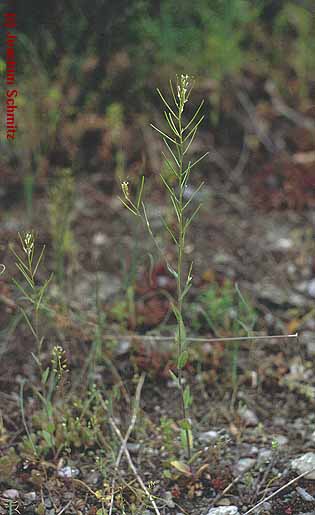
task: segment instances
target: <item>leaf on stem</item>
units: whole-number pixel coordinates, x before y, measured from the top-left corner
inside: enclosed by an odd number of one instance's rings
[[[167,142],[168,141],[163,138],[163,140],[165,144],[172,156],[178,168],[180,168],[180,164],[173,151]],[[177,172],[175,172],[175,175],[178,176]],[[177,143],[176,144],[177,146]]]
[[[168,103],[159,89],[158,87],[157,90],[157,91],[160,97],[165,105],[177,120],[178,120],[178,117],[172,109]]]
[[[195,113],[189,122],[185,127],[183,130],[184,133],[194,121],[198,115],[201,109],[204,104],[204,100],[202,100],[200,104]]]
[[[203,186],[204,184],[204,182],[201,182],[199,186],[197,188],[192,194],[189,199],[183,207],[183,210],[185,210],[192,201],[197,194]]]
[[[41,261],[43,257],[43,255],[45,251],[45,245],[43,245],[42,249],[40,254],[36,265],[33,272],[33,277],[35,277],[37,271]]]
[[[201,204],[199,204],[191,216],[185,223],[184,230],[184,234],[185,234],[187,229],[192,222],[195,217],[199,211],[201,207]]]
[[[176,271],[167,263],[167,268],[168,270],[173,276],[176,280],[178,279],[178,275]]]
[[[137,204],[136,206],[138,211],[142,200],[144,186],[144,182],[145,180],[144,176],[142,176],[139,191],[137,200]]]
[[[192,398],[190,391],[190,389],[189,385],[187,385],[184,390],[183,397],[185,408],[188,409],[192,404],[193,399]]]
[[[170,79],[169,84],[170,84],[170,88],[174,102],[177,108],[179,107],[179,106],[176,96],[174,92],[173,85],[172,81]]]
[[[123,205],[132,213],[136,216],[139,216],[139,213],[135,210],[130,207],[122,198],[118,196],[118,198]]]
[[[169,370],[169,372],[176,385],[179,388],[180,387],[179,380],[178,378],[172,370]]]
[[[178,242],[174,234],[166,222],[163,217],[161,217],[163,224],[165,228],[172,238],[176,246],[178,246]]]
[[[189,167],[189,171],[195,166],[210,153],[209,151],[207,152],[199,158],[193,163],[191,164],[190,162],[184,173],[186,172]]]
[[[169,126],[173,133],[174,133],[179,139],[180,135],[176,127],[172,118],[172,117],[171,113],[167,113],[167,111],[164,111],[164,115]]]
[[[188,140],[190,136],[194,131],[195,133],[197,129],[200,124],[203,120],[204,119],[204,115],[201,116],[201,117],[195,125],[189,132],[187,136],[184,138],[183,143]]]
[[[187,477],[191,477],[192,475],[192,473],[190,467],[186,464],[180,461],[175,460],[170,463],[176,470],[177,470]]]
[[[189,359],[189,354],[187,350],[184,350],[179,356],[177,362],[177,366],[179,369],[183,369],[187,363]]]
[[[158,132],[165,138],[166,138],[176,145],[177,145],[177,142],[165,133],[156,127],[152,124],[149,125]]]

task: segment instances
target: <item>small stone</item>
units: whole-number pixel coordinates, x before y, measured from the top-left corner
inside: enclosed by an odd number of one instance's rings
[[[123,340],[121,341],[120,341],[116,349],[116,354],[118,355],[122,355],[126,353],[127,353],[131,346],[131,342],[127,340]]]
[[[239,474],[245,472],[250,469],[256,464],[256,460],[252,458],[241,458],[238,462],[236,466],[237,471]]]
[[[79,476],[80,472],[77,468],[69,466],[65,466],[65,467],[60,468],[57,473],[59,477],[64,478],[75,478]]]
[[[53,506],[52,499],[51,501],[50,497],[46,497],[44,500],[44,504],[46,509],[51,509]]]
[[[310,356],[314,356],[315,354],[315,339],[314,332],[312,331],[304,331],[303,336],[303,342],[306,343],[307,351]]]
[[[171,492],[167,491],[166,490],[164,497],[164,499],[169,509],[170,508],[175,508],[175,504],[173,500]]]
[[[301,474],[308,471],[312,471],[306,476],[305,475],[305,479],[310,479],[315,480],[315,470],[312,470],[313,468],[315,469],[315,453],[311,452],[309,452],[297,458],[292,460],[291,463],[291,468],[295,470]]]
[[[315,279],[310,280],[307,286],[307,291],[308,293],[311,297],[315,297]]]
[[[298,486],[296,489],[297,492],[303,500],[307,502],[311,502],[315,500],[315,498],[304,489]]]
[[[94,245],[99,246],[105,245],[109,240],[108,236],[106,234],[99,232],[95,234],[94,233],[92,241]]]
[[[7,489],[9,490],[5,490],[2,494],[2,496],[8,499],[14,500],[19,498],[20,496],[19,492],[15,489]]]
[[[257,455],[259,451],[258,447],[254,446],[251,446],[249,451],[251,455]]]
[[[228,506],[224,507],[223,506],[219,507],[211,508],[207,515],[239,515],[239,512],[237,507],[235,506]]]
[[[231,502],[229,498],[224,498],[223,496],[223,498],[219,500],[217,504],[220,506],[230,506],[231,504]]]
[[[97,471],[95,470],[91,470],[85,477],[85,481],[90,485],[96,486],[100,481],[101,477],[101,474]]]
[[[219,438],[219,434],[218,432],[213,430],[210,430],[206,432],[199,433],[198,438],[201,443],[210,444],[210,443],[214,443]]]
[[[284,417],[276,416],[275,416],[272,421],[274,425],[281,427],[282,427],[286,425],[286,419]]]
[[[141,445],[136,443],[127,443],[127,447],[130,452],[133,453],[137,453],[140,449]]]
[[[240,416],[243,420],[244,421],[246,426],[257,426],[259,422],[257,415],[251,410],[247,408],[248,409],[241,410],[239,414],[240,414]]]
[[[268,462],[271,460],[273,453],[271,449],[264,449],[264,448],[259,451],[259,453],[258,458],[259,462]]]
[[[35,502],[36,500],[36,492],[32,491],[31,492],[25,493],[24,496],[24,500],[26,504],[31,504]]]
[[[279,238],[277,242],[275,242],[275,247],[274,245],[275,250],[280,250],[278,251],[284,250],[284,251],[289,249],[292,248],[293,244],[293,242],[291,239],[287,238]]]

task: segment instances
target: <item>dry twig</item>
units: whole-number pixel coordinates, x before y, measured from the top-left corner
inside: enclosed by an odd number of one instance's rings
[[[306,476],[312,472],[315,471],[315,467],[313,467],[313,468],[301,474],[284,485],[277,490],[269,496],[268,497],[263,499],[253,507],[250,510],[246,511],[244,515],[248,515],[253,512],[264,503],[270,500],[276,496],[279,493],[296,482],[300,479]]]
[[[129,438],[134,428],[136,421],[140,403],[141,392],[146,375],[142,374],[137,385],[134,403],[134,406],[130,424],[124,438],[121,433],[114,420],[112,417],[108,417],[111,425],[121,441],[121,445],[115,464],[115,473],[112,481],[111,490],[111,498],[109,510],[109,515],[112,515],[112,513],[114,502],[114,495],[117,475],[120,462],[123,454],[125,453],[129,464],[134,473],[137,480],[141,487],[144,491],[150,500],[155,511],[157,515],[159,515],[159,511],[155,503],[153,498],[143,482],[136,469],[131,459],[130,455],[126,446]]]

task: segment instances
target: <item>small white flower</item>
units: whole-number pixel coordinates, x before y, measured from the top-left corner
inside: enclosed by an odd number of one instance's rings
[[[34,245],[34,237],[32,233],[29,232],[25,234],[22,244],[23,244],[23,248],[24,252],[28,255],[30,255],[33,249]]]
[[[123,181],[121,184],[122,191],[126,200],[130,200],[129,189],[129,185],[128,181]]]

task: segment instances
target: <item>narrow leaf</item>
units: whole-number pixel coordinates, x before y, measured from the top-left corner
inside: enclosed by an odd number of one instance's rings
[[[200,203],[193,213],[190,218],[186,221],[184,229],[184,233],[185,233],[187,229],[192,222],[195,217],[199,211],[201,207],[201,205]]]
[[[187,363],[189,358],[189,354],[187,350],[185,350],[179,355],[177,363],[178,368],[180,369],[184,368]]]
[[[193,163],[189,163],[189,170],[190,170],[195,166],[211,152],[207,152],[203,155]],[[186,169],[184,173],[185,173],[187,169]]]
[[[33,272],[33,277],[35,277],[37,271],[43,256],[43,255],[45,251],[45,245],[43,245],[41,252],[36,265]]]
[[[166,179],[165,179],[163,175],[160,176],[163,183],[170,194],[171,196],[176,198],[177,199],[176,195],[174,191],[168,183]]]
[[[171,274],[176,280],[178,279],[178,275],[176,271],[168,264],[167,265],[168,270]]]
[[[202,100],[200,104],[195,113],[189,122],[183,130],[184,133],[194,121],[198,115],[201,109],[204,104],[204,100]]]
[[[171,116],[171,114],[170,114],[165,111],[164,110],[164,115],[169,126],[173,133],[179,138],[180,136]]]
[[[192,397],[191,395],[189,386],[187,385],[185,388],[183,396],[184,404],[187,409],[192,405]]]
[[[197,188],[193,193],[189,199],[183,207],[183,210],[185,210],[197,194],[203,186],[204,184],[204,182],[201,182],[199,186]]]
[[[203,120],[204,118],[204,114],[198,121],[193,128],[189,131],[188,135],[184,138],[183,142],[187,141],[192,133],[196,132],[197,129],[200,124]]]
[[[118,197],[118,198],[125,207],[136,216],[139,216],[139,213],[138,213],[133,209],[120,197]]]
[[[137,207],[138,211],[142,200],[143,191],[144,187],[144,183],[145,179],[144,176],[142,176],[140,185],[139,194],[138,192]]]
[[[36,340],[37,340],[37,336],[36,332],[33,327],[31,323],[29,318],[23,308],[20,308],[21,311],[23,315],[25,320],[31,331]]]
[[[173,99],[176,106],[176,107],[180,107],[179,106],[176,95],[175,95],[172,82],[171,79],[169,82],[171,91],[172,93]]]
[[[176,145],[177,145],[177,142],[165,133],[156,127],[152,124],[149,125],[158,132],[165,138],[169,140]]]
[[[163,224],[165,228],[172,238],[176,246],[178,246],[178,242],[174,234],[166,222],[163,218],[162,216],[161,220],[162,219]]]
[[[178,177],[178,173],[177,172],[174,168],[172,164],[169,160],[164,152],[162,150],[162,154],[167,165],[172,173],[177,177]]]
[[[187,477],[191,477],[192,475],[192,473],[189,466],[186,464],[182,462],[175,460],[170,463],[173,467]]]
[[[178,168],[180,168],[180,164],[173,151],[170,146],[165,139],[163,140],[168,149],[172,156]]]
[[[160,97],[165,105],[173,115],[177,120],[178,118],[178,117],[169,105],[168,103],[159,89],[157,87],[157,91]]]
[[[183,154],[184,156],[187,153],[191,145],[194,140],[197,130],[197,127],[191,136],[191,138],[184,151]]]
[[[20,272],[24,277],[28,283],[29,285],[32,289],[34,288],[34,284],[32,280],[20,265],[20,264],[16,262],[15,264],[18,269]]]
[[[172,370],[169,370],[169,372],[171,376],[175,383],[176,383],[177,387],[179,387],[179,380],[177,376],[176,376]]]
[[[42,381],[45,385],[46,383],[47,382],[50,370],[50,369],[48,366],[44,372],[43,371],[42,377]]]

